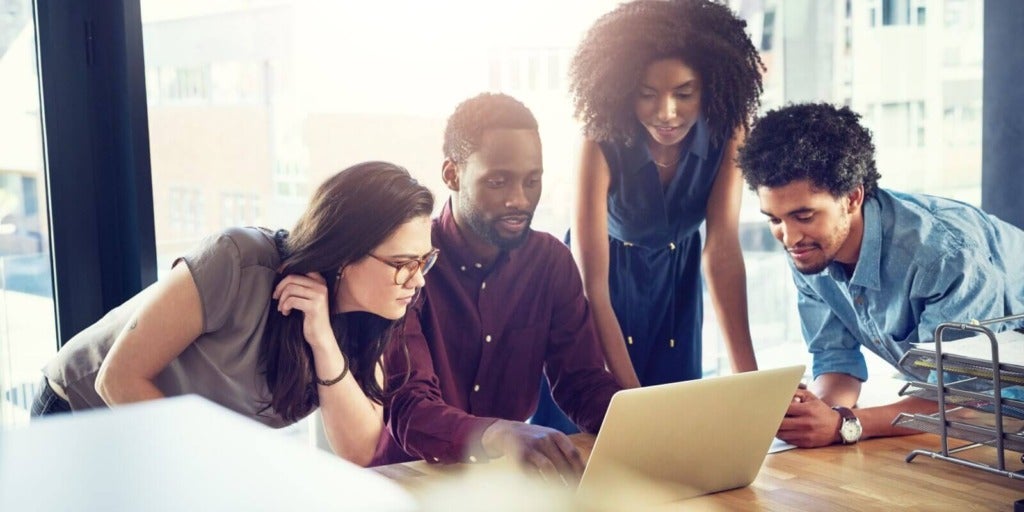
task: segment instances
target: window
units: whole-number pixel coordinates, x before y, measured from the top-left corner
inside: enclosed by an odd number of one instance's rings
[[[923,147],[925,143],[924,102],[882,103],[880,107],[881,118],[875,123],[876,129],[876,145],[892,147]]]
[[[775,18],[776,12],[773,8],[764,13],[764,22],[761,46],[761,51],[771,51],[773,47],[773,40],[775,29]]]
[[[46,191],[44,186],[41,117],[36,59],[35,28],[30,2],[5,2],[5,8],[0,14],[0,81],[3,85],[0,95],[0,134],[0,428],[26,424],[31,402],[41,378],[40,369],[56,352],[57,340],[52,281]]]
[[[906,25],[910,24],[910,0],[882,0],[882,24],[887,26],[890,25]]]
[[[387,159],[407,167],[443,201],[448,196],[438,172],[443,121],[459,101],[484,90],[508,92],[526,103],[538,117],[544,142],[545,188],[533,225],[561,237],[568,226],[578,128],[566,92],[567,64],[576,45],[592,21],[619,3],[614,0],[587,3],[527,1],[500,14],[502,23],[490,23],[494,16],[486,2],[451,1],[428,3],[402,2],[403,16],[394,17],[394,6],[344,2],[256,1],[211,6],[162,0],[142,0],[157,243],[161,271],[175,257],[206,235],[234,224],[260,223],[271,229],[291,227],[316,185],[329,175],[360,160]],[[947,0],[939,21],[927,16],[925,0],[851,0],[836,4],[834,15],[821,16],[818,2],[794,3],[767,0],[754,7],[745,4],[743,14],[759,22],[758,40],[767,64],[765,110],[793,101],[796,88],[786,88],[786,37],[807,39],[806,44],[839,48],[810,70],[820,100],[851,105],[874,129],[880,159],[893,163],[882,170],[884,183],[901,184],[902,162],[922,161],[921,154],[936,154],[936,165],[954,165],[944,174],[966,176],[951,181],[969,188],[980,184],[980,123],[964,122],[980,115],[980,92],[959,86],[955,105],[943,101],[949,61],[962,68],[958,76],[980,77],[980,0]],[[768,232],[755,195],[746,194],[741,231],[747,261],[750,314],[759,352],[804,356],[785,254]],[[705,326],[706,369],[710,374],[727,368],[711,306]],[[874,25],[935,28],[943,44],[924,44],[925,30],[870,31]],[[437,31],[423,19],[468,20],[458,32]],[[905,80],[887,70],[923,69],[921,79]],[[952,148],[941,143],[951,137],[961,141],[954,159],[942,157]],[[404,36],[394,41],[379,36],[382,25]],[[916,65],[882,68],[884,59]],[[330,48],[330,65],[324,66],[323,48]]]

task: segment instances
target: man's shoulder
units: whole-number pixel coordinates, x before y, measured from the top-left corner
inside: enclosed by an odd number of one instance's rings
[[[889,191],[888,195],[893,206],[893,224],[891,236],[893,246],[909,247],[916,245],[915,249],[928,253],[927,248],[932,248],[937,256],[948,253],[952,250],[972,250],[986,245],[989,234],[994,227],[990,216],[975,206],[952,199],[924,194],[901,193]]]

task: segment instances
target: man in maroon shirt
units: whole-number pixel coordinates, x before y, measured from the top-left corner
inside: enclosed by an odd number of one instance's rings
[[[448,121],[445,134],[443,176],[452,196],[432,226],[432,241],[441,254],[422,291],[423,297],[407,316],[403,335],[409,358],[396,348],[386,356],[387,389],[397,389],[386,410],[390,435],[383,435],[374,463],[381,464],[420,458],[434,463],[475,462],[505,455],[513,456],[550,477],[577,477],[585,466],[580,455],[565,435],[553,429],[524,423],[538,406],[540,375],[545,372],[557,403],[584,432],[597,432],[612,395],[620,388],[605,367],[578,271],[568,248],[551,235],[530,230],[530,223],[541,193],[542,162],[541,144],[534,116],[523,104],[504,94],[483,94],[461,103]]]

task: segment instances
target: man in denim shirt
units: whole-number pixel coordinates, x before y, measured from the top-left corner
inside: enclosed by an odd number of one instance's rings
[[[771,231],[790,253],[803,333],[813,360],[813,391],[799,389],[778,434],[780,438],[803,448],[855,441],[862,438],[913,433],[890,424],[899,413],[935,413],[936,402],[910,397],[888,405],[853,410],[868,374],[861,348],[866,347],[897,368],[900,357],[916,343],[931,342],[938,323],[993,318],[1024,312],[1024,232],[969,205],[933,196],[898,193],[878,188],[871,136],[851,110],[823,104],[792,105],[768,113],[757,122],[738,158],[749,187],[758,193],[762,212],[768,217]],[[1018,325],[997,325],[998,330]]]

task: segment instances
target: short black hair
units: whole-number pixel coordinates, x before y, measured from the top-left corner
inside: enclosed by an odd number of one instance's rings
[[[448,119],[444,135],[443,152],[445,157],[456,163],[462,163],[473,153],[479,149],[482,136],[486,131],[494,129],[521,129],[538,130],[538,124],[532,112],[520,101],[508,95],[497,93],[482,93],[459,104]]]
[[[707,0],[637,0],[622,5],[598,19],[582,40],[571,62],[569,79],[576,117],[583,123],[586,135],[597,141],[633,145],[643,132],[635,114],[634,101],[646,67],[657,59],[678,58],[696,71],[702,82],[702,111],[708,123],[713,144],[723,144],[739,126],[749,129],[749,123],[759,106],[764,66],[756,49],[745,31],[746,22],[736,17],[727,6]]]
[[[755,191],[760,187],[777,188],[798,180],[808,180],[815,189],[828,191],[837,198],[852,192],[857,186],[863,185],[866,198],[874,195],[880,175],[876,169],[871,132],[859,123],[860,116],[847,107],[838,107],[823,103],[789,105],[769,112],[757,120],[743,147],[739,148],[738,163],[750,188]]]

